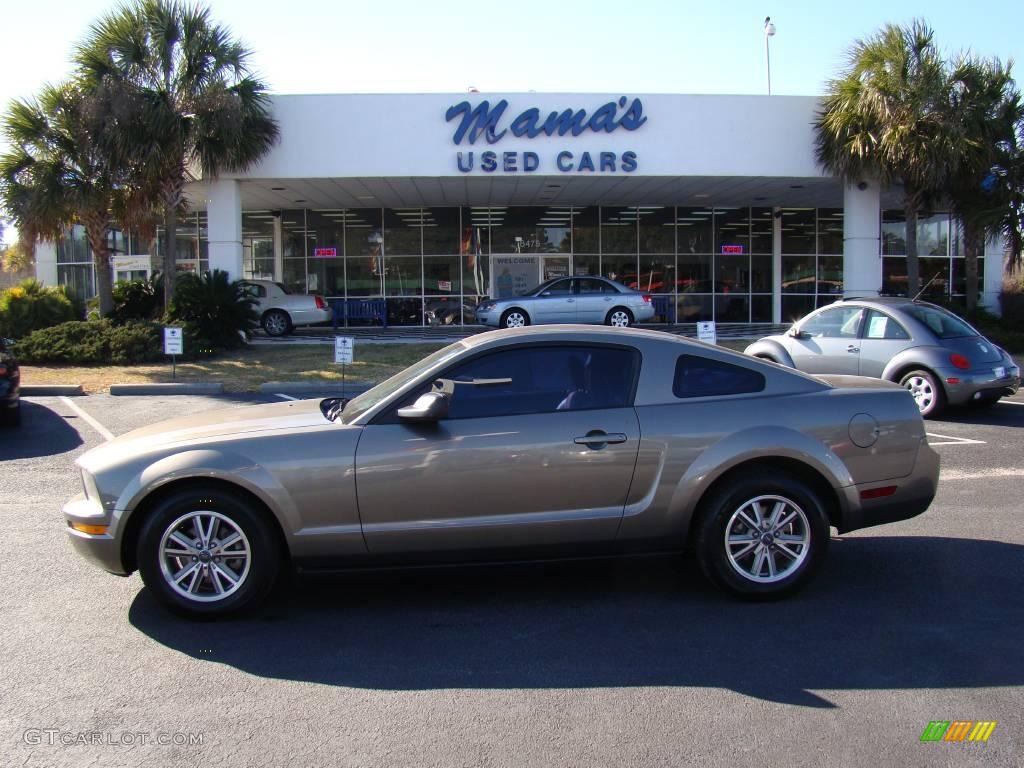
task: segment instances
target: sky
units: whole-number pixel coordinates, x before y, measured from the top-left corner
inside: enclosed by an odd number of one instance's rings
[[[413,92],[524,92],[528,91],[625,94],[670,93],[764,94],[768,88],[764,17],[771,16],[777,33],[769,40],[772,94],[815,95],[842,68],[847,47],[889,22],[902,24],[923,17],[934,28],[939,46],[949,54],[968,49],[981,56],[1015,59],[1017,79],[1024,84],[1024,3],[1019,0],[934,0],[928,3],[875,0],[670,1],[666,0],[516,0],[507,3],[406,0],[274,0],[211,0],[211,15],[253,51],[251,66],[275,93]],[[70,54],[93,22],[115,6],[105,0],[20,0],[0,12],[0,106],[4,111],[12,98],[31,98],[44,82],[58,82],[71,72]]]

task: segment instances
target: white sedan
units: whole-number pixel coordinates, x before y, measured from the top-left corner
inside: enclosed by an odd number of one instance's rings
[[[281,336],[291,332],[295,326],[316,324],[330,321],[332,316],[331,310],[323,296],[291,293],[283,284],[269,280],[252,279],[244,281],[256,303],[254,307],[259,314],[262,327],[269,336]]]

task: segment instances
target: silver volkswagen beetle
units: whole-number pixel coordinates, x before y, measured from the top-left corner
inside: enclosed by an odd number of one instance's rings
[[[881,297],[862,299],[842,300],[812,312],[793,325],[786,334],[765,337],[747,347],[745,353],[811,373],[852,374],[882,378],[899,383],[911,392],[923,416],[929,418],[938,416],[946,406],[967,404],[992,405],[1004,396],[1014,394],[1020,386],[1020,370],[1009,355],[956,315],[939,306],[905,298]]]
[[[896,384],[860,377],[813,377],[709,345],[655,331],[563,325],[483,333],[446,347],[349,402],[338,398],[241,407],[175,419],[125,434],[79,457],[84,493],[63,507],[71,542],[81,555],[116,575],[139,570],[147,587],[168,608],[190,615],[216,615],[258,604],[283,568],[322,569],[692,551],[706,575],[725,590],[747,598],[775,598],[802,587],[826,556],[831,526],[843,532],[922,514],[935,495],[939,464],[911,395]]]
[[[476,307],[477,323],[494,327],[513,328],[539,324],[568,323],[604,324],[619,327],[626,327],[649,321],[654,317],[655,311],[651,295],[633,290],[611,280],[599,277],[564,277],[550,280],[520,296],[485,300]]]

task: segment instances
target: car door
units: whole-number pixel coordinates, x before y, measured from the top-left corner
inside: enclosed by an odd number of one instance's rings
[[[895,356],[914,343],[906,329],[892,316],[871,308],[867,314],[860,340],[859,371],[860,375],[880,378],[886,366]]]
[[[795,365],[799,370],[811,373],[858,375],[859,371],[859,361],[860,347],[859,332],[865,309],[859,306],[841,305],[827,308],[809,317],[799,325],[800,337],[788,337],[788,348]]]
[[[573,292],[572,279],[566,278],[552,284],[538,295],[530,300],[528,310],[531,315],[531,322],[536,324],[573,323],[577,321],[576,297]]]
[[[428,383],[393,405],[364,429],[355,459],[360,518],[367,547],[373,553],[502,551],[516,548],[612,541],[616,536],[637,458],[640,432],[632,401],[640,364],[640,353],[629,347],[596,345],[517,345],[457,363],[439,377],[450,383],[449,416],[434,423],[408,423],[397,416],[397,410],[431,388]]]
[[[619,295],[613,287],[602,281],[592,278],[575,278],[577,286],[577,322],[584,323],[603,323],[608,313],[615,304],[615,300]]]

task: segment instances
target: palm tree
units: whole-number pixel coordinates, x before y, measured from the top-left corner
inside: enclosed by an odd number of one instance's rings
[[[960,219],[964,231],[967,307],[968,311],[975,309],[978,292],[978,261],[987,238],[1005,234],[1011,251],[1019,253],[1021,223],[1020,218],[1023,189],[1008,182],[1013,174],[1015,159],[1019,168],[1021,145],[1018,140],[1024,121],[1024,107],[1011,74],[1011,67],[996,60],[989,61],[963,56],[953,67],[949,109],[951,121],[957,124],[960,134],[977,139],[964,144],[967,148],[955,169],[948,189],[952,209]]]
[[[118,91],[132,108],[114,128],[120,151],[136,159],[143,175],[137,180],[162,211],[166,236],[163,265],[165,301],[169,307],[174,290],[177,218],[187,212],[185,185],[198,177],[213,178],[224,172],[244,171],[260,159],[276,141],[279,131],[270,113],[264,84],[247,70],[248,50],[232,38],[228,30],[212,21],[208,9],[173,0],[137,0],[136,4],[124,6],[97,21],[74,57],[85,80],[94,88],[106,87]]]
[[[917,246],[917,215],[940,198],[952,167],[966,148],[945,120],[949,81],[946,65],[935,45],[931,28],[917,20],[908,28],[888,24],[872,38],[857,41],[850,50],[848,71],[830,82],[827,94],[815,124],[817,161],[828,171],[852,182],[873,176],[884,184],[902,183],[906,227],[906,250],[909,295],[916,295],[920,286]]]
[[[113,208],[128,193],[120,176],[127,168],[106,152],[103,142],[103,127],[109,104],[104,91],[86,94],[72,83],[55,86],[46,86],[35,101],[14,101],[3,121],[3,131],[12,148],[0,158],[0,199],[18,230],[19,240],[18,248],[30,256],[38,240],[57,242],[74,222],[84,224],[95,267],[101,314],[106,315],[113,309],[110,255],[107,235]]]

